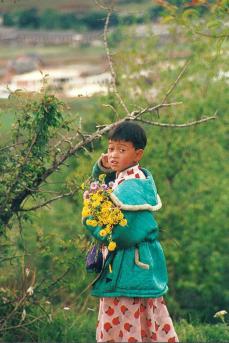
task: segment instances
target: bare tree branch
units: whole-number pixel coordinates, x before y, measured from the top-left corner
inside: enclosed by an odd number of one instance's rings
[[[26,256],[30,256],[30,254],[26,254],[22,255],[17,255],[13,256],[0,259],[0,263],[7,261],[8,261],[12,262],[10,261],[17,258],[20,258]]]
[[[210,38],[218,39],[219,38],[227,38],[229,37],[229,33],[222,34],[216,35],[218,34],[214,34],[206,33],[198,31],[194,31],[196,34]]]
[[[152,107],[149,106],[139,111],[134,110],[136,111],[131,112],[130,117],[134,119],[132,120],[135,120],[143,115],[143,114],[151,112],[156,112],[161,108],[165,107],[169,107],[182,104],[182,102],[174,102],[172,103],[163,103],[156,105]]]
[[[26,143],[24,142],[19,142],[21,143],[12,144],[14,145],[5,146],[1,148],[0,147],[0,152],[4,150],[5,150],[15,147],[19,145],[22,145]]]
[[[162,101],[162,104],[165,103],[165,102],[169,96],[175,88],[182,77],[187,69],[191,61],[192,60],[187,60],[181,71],[178,76],[174,83],[173,83],[166,93],[165,96]]]
[[[112,7],[111,7],[108,12],[104,28],[104,44],[110,69],[112,77],[112,83],[114,90],[115,94],[123,108],[128,115],[130,114],[128,109],[122,98],[117,89],[116,80],[116,74],[113,67],[113,64],[111,56],[110,51],[108,44],[108,36],[107,38],[108,32],[108,26],[110,17],[112,13]]]
[[[7,322],[12,316],[15,312],[25,300],[26,299],[28,295],[25,293],[21,299],[19,300],[14,308],[6,317],[0,327],[0,332],[5,330],[5,326]]]
[[[217,116],[215,115],[213,116],[212,116],[200,119],[200,120],[190,122],[181,124],[177,124],[163,123],[157,122],[141,119],[136,119],[136,121],[142,122],[150,125],[163,127],[164,128],[184,128],[197,125],[207,121],[217,119]]]
[[[77,191],[78,189],[79,191],[79,187],[77,190],[69,192],[70,193],[61,194],[51,199],[50,199],[43,203],[33,207],[29,208],[20,208],[19,212],[33,211],[45,206],[46,206],[51,203],[64,197],[68,197],[74,195]]]
[[[37,317],[30,321],[25,323],[23,323],[13,326],[6,327],[0,328],[0,332],[2,331],[6,331],[18,328],[23,328],[29,325],[30,325],[35,322],[41,319],[47,317],[43,315],[44,316],[41,316]]]

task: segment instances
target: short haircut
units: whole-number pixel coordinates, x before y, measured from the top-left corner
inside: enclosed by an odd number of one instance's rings
[[[144,130],[141,126],[134,122],[130,121],[126,121],[119,124],[117,125],[109,131],[108,138],[109,139],[115,141],[123,140],[124,141],[128,142],[132,142],[136,150],[137,149],[144,149],[147,143],[147,138]]]

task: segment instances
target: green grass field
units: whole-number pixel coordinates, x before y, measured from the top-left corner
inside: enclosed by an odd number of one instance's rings
[[[66,310],[62,308],[52,315],[51,320],[43,319],[36,322],[30,326],[29,330],[25,331],[13,330],[6,332],[3,338],[5,342],[14,342],[19,339],[28,342],[29,340],[29,333],[33,332],[33,338],[35,338],[37,343],[56,342],[60,343],[65,342],[75,342],[80,343],[95,342],[96,325],[97,317],[97,311],[89,311],[85,314],[76,314],[72,309]],[[180,342],[196,343],[225,342],[229,342],[229,335],[228,326],[222,323],[214,324],[190,324],[185,320],[181,320],[174,323],[175,328]],[[30,341],[35,341],[31,339]]]
[[[26,46],[19,47],[0,45],[1,54],[0,59],[0,65],[4,66],[8,60],[15,58],[22,55],[31,53],[36,54],[40,56],[45,65],[51,66],[68,64],[81,63],[87,63],[100,64],[105,58],[105,54],[103,46],[101,47],[93,47],[89,46],[81,47],[65,45],[55,46],[36,46],[32,47]]]
[[[80,10],[84,11],[96,6],[94,1],[92,0],[79,0],[75,1],[71,0],[63,1],[65,0],[52,0],[48,1],[42,0],[38,1],[34,0],[26,1],[28,0],[7,0],[5,1],[3,0],[0,5],[0,8],[4,11],[10,11],[15,10],[15,7],[17,7],[17,10],[22,10],[27,9],[32,7],[36,7],[41,10],[43,10],[49,8],[53,8],[61,10]]]
[[[32,7],[36,7],[41,11],[48,8],[51,8],[62,11],[82,11],[80,12],[91,10],[99,10],[101,9],[94,0],[49,0],[51,1],[42,0],[38,1],[34,0],[26,1],[28,0],[2,0],[0,4],[0,10],[8,12],[16,10],[23,10],[28,9]],[[136,1],[131,2],[131,1],[116,0],[115,5],[118,10],[127,12],[147,10],[155,2],[150,0]],[[97,1],[103,3],[105,1]],[[109,1],[106,2],[109,3]]]

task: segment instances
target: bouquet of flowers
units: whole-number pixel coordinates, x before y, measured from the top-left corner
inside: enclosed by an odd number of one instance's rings
[[[110,196],[112,189],[113,182],[111,182],[107,185],[104,181],[105,177],[105,174],[101,174],[98,181],[93,182],[88,185],[83,184],[82,187],[85,190],[83,195],[84,199],[84,204],[82,212],[82,216],[85,217],[91,216],[92,219],[86,219],[86,224],[96,227],[97,226],[101,226],[102,228],[99,233],[101,237],[107,236],[108,243],[108,250],[112,251],[116,249],[116,243],[112,239],[112,230],[114,226],[118,224],[123,227],[127,225],[127,221],[124,216],[120,209],[111,201]]]

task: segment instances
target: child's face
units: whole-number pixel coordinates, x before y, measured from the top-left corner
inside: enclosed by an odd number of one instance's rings
[[[111,168],[113,170],[117,172],[120,172],[134,165],[139,162],[143,154],[143,149],[136,149],[134,146],[132,142],[123,141],[121,140],[119,141],[115,141],[109,140],[108,151],[108,161]]]

